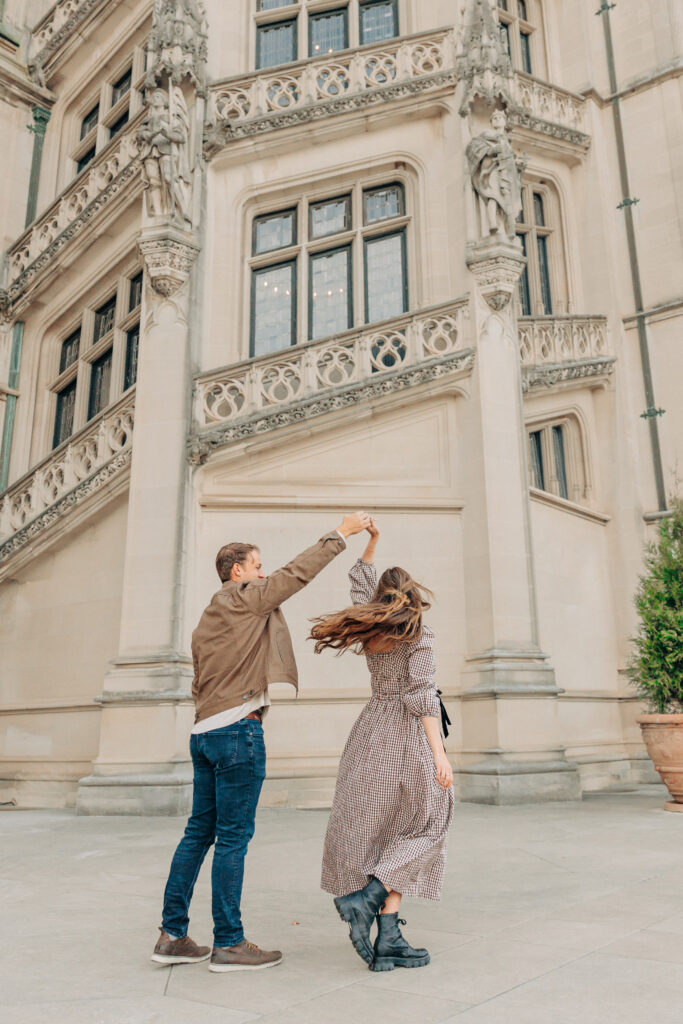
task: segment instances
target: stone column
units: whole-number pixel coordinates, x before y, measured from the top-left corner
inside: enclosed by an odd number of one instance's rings
[[[460,773],[462,799],[488,803],[503,803],[580,798],[578,772],[567,761],[559,739],[557,688],[549,656],[540,649],[538,637],[520,365],[514,295],[525,262],[518,243],[499,232],[469,247],[467,262],[471,275],[471,293],[477,347],[467,433],[476,440],[469,453],[467,468],[467,505],[464,522],[466,590],[469,652],[462,706],[464,760]]]
[[[119,651],[110,664],[100,702],[102,706],[100,744],[92,775],[80,781],[77,806],[79,813],[181,814],[190,806],[192,774],[187,752],[187,736],[192,718],[191,695],[192,664],[190,654],[182,645],[183,558],[186,492],[189,475],[185,452],[190,406],[189,332],[191,295],[190,271],[199,248],[191,234],[167,227],[145,231],[138,244],[146,267],[140,341]]]

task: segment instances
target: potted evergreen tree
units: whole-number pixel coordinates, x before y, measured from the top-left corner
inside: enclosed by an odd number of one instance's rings
[[[645,563],[645,573],[641,576],[635,597],[635,603],[640,619],[640,630],[633,640],[634,650],[629,669],[631,680],[648,705],[649,712],[638,717],[648,754],[674,800],[665,805],[667,809],[683,812],[683,498],[677,497],[671,501],[671,516],[660,523],[658,544],[648,545]]]

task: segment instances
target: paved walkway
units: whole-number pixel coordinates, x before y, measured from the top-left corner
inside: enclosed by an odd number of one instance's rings
[[[683,1018],[683,816],[662,811],[663,790],[646,787],[637,792],[586,797],[582,803],[499,808],[458,804],[450,844],[447,884],[440,905],[406,902],[407,938],[430,949],[433,963],[426,968],[373,975],[355,954],[328,897],[318,890],[320,850],[327,815],[321,811],[262,810],[249,857],[244,906],[248,937],[267,947],[285,950],[283,965],[255,974],[213,975],[202,965],[163,968],[150,963],[167,866],[184,823],[179,819],[79,818],[67,812],[8,811],[0,814],[0,1018],[4,1024],[209,1024],[367,1024],[437,1024],[679,1024]],[[191,935],[202,943],[210,942],[210,874],[205,865],[196,890]]]

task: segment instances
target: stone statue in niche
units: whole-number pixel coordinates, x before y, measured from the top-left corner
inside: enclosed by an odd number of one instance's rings
[[[156,89],[152,92],[149,111],[137,134],[143,171],[142,178],[146,193],[147,213],[154,218],[164,217],[185,228],[192,225],[192,177],[190,155],[190,120],[183,93],[179,87],[170,85],[168,93],[162,89]]]
[[[472,138],[465,150],[473,186],[480,203],[482,235],[502,234],[509,239],[515,239],[515,223],[522,208],[521,177],[526,162],[515,154],[509,141],[505,112],[496,109],[490,118],[491,128]]]

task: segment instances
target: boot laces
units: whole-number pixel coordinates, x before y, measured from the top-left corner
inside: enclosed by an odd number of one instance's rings
[[[247,948],[256,952],[260,951],[259,950],[259,947],[255,944],[245,939],[245,944]]]

